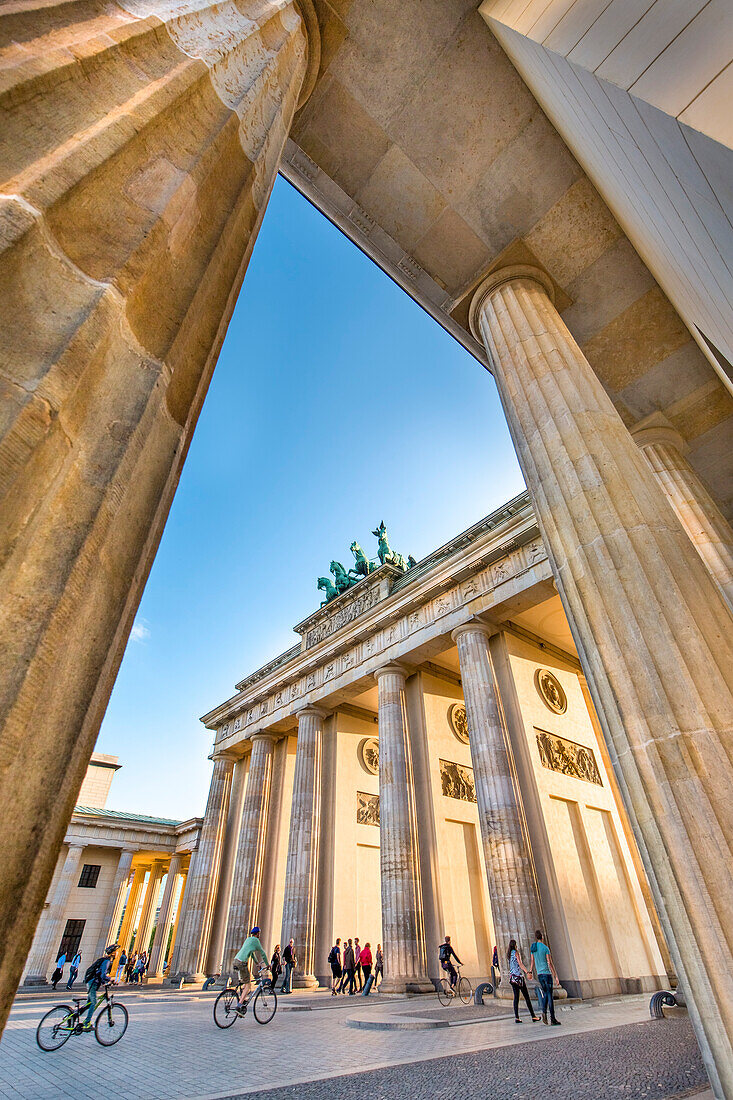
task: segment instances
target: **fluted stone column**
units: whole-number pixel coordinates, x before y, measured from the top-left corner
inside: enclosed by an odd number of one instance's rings
[[[66,909],[72,888],[77,885],[79,876],[79,867],[84,848],[78,845],[69,845],[63,867],[31,957],[28,961],[26,973],[26,984],[46,984],[48,972],[56,961],[58,950],[65,926]]]
[[[516,938],[525,959],[531,958],[529,950],[536,929],[545,925],[530,843],[512,751],[498,695],[488,644],[492,631],[480,622],[472,622],[453,630],[452,638],[456,642],[468,722],[470,747],[484,856],[496,943],[502,959],[510,939]]]
[[[114,938],[117,932],[122,914],[130,875],[133,851],[129,849],[123,849],[120,854],[118,864],[113,881],[106,910],[102,921],[100,937],[97,944],[96,957],[101,956],[107,946],[115,942]]]
[[[145,893],[134,946],[136,954],[148,950],[156,912],[158,900],[160,893],[160,887],[164,872],[164,865],[162,861],[157,860],[153,862]]]
[[[273,751],[278,735],[258,732],[251,737],[252,746],[237,847],[223,957],[221,951],[213,952],[209,962],[224,971],[232,970],[234,956],[241,947],[252,926],[260,923],[260,904],[262,887],[264,858],[269,820],[269,808],[272,783]]]
[[[654,413],[637,424],[632,430],[631,435],[646,457],[657,480],[704,563],[723,593],[729,605],[733,609],[733,530],[711,495],[685,457],[687,446],[681,436],[661,413]]]
[[[217,894],[219,871],[227,819],[235,760],[231,753],[216,754],[205,815],[197,849],[192,855],[182,906],[181,922],[175,954],[169,971],[196,981],[205,978],[204,970]]]
[[[292,800],[281,939],[283,947],[293,938],[298,962],[293,978],[293,986],[312,988],[317,986],[315,967],[318,860],[321,808],[321,775],[323,731],[326,712],[317,707],[307,707],[298,712],[298,729]]]
[[[661,492],[647,461],[634,443],[598,379],[554,307],[547,278],[533,269],[514,268],[496,272],[479,287],[471,304],[471,328],[484,342],[562,599],[679,975],[683,983],[706,1066],[717,1096],[733,1097],[733,877],[730,873],[733,830],[733,618],[719,590]]]
[[[175,898],[175,891],[181,867],[182,857],[181,853],[174,853],[171,859],[161,902],[157,926],[151,950],[148,971],[148,977],[153,979],[162,976],[165,959],[165,952],[171,925],[172,911]]]
[[[124,912],[123,920],[118,941],[120,946],[120,950],[115,957],[115,963],[123,951],[129,954],[133,932],[135,928],[135,920],[140,902],[140,895],[144,885],[145,877],[150,869],[149,865],[139,864],[135,869]]]
[[[249,762],[249,758],[244,756],[237,759],[235,766],[217,889],[217,894],[205,970],[208,976],[221,973],[224,969],[222,960],[227,926],[232,895],[232,888],[238,848]]]
[[[0,963],[0,1026],[12,999],[203,401],[250,256],[297,104],[314,84],[319,62],[318,24],[311,0],[242,0],[225,4],[179,0],[121,0],[113,4],[53,4],[32,0],[0,8],[0,36],[7,45],[2,100],[4,152],[0,164],[0,296],[4,305],[0,347],[4,384],[0,406],[0,729],[0,804],[16,807],[0,860],[0,935],[7,948]]]
[[[383,988],[385,992],[433,992],[434,987],[428,976],[419,868],[419,857],[412,758],[405,693],[406,670],[401,665],[391,664],[377,670],[378,692],[380,833],[380,858],[382,905],[382,937],[385,965]]]

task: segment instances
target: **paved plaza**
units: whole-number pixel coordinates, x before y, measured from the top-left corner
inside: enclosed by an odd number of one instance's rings
[[[484,1010],[457,1006],[442,1010],[433,999],[331,998],[326,994],[297,995],[281,999],[277,1015],[269,1026],[260,1027],[250,1015],[226,1032],[213,1026],[211,994],[155,991],[135,992],[121,990],[118,998],[130,1008],[130,1026],[118,1046],[103,1050],[89,1034],[72,1038],[60,1051],[46,1055],[35,1044],[35,1027],[42,1014],[61,997],[35,996],[17,1000],[0,1046],[0,1097],[15,1100],[86,1100],[108,1090],[135,1100],[198,1100],[259,1094],[261,1100],[302,1100],[369,1095],[391,1100],[490,1095],[496,1099],[536,1096],[541,1081],[545,1096],[587,1100],[608,1097],[655,1100],[701,1094],[708,1082],[688,1019],[649,1020],[647,997],[636,996],[562,1006],[559,1013],[563,1028],[551,1029],[526,1020],[519,1028],[504,1005],[495,1001]]]

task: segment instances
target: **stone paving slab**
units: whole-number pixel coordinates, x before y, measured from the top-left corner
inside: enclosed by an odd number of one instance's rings
[[[490,1096],[492,1100],[526,1100],[571,1098],[575,1100],[608,1100],[612,1098],[660,1100],[691,1095],[708,1082],[689,1020],[650,1021],[641,1025],[630,1025],[506,1048],[494,1049],[368,1071],[339,1077],[335,1092],[333,1078],[257,1092],[257,1100],[331,1100],[336,1094],[340,1100],[361,1100],[365,1096],[388,1100],[447,1100]],[[247,1092],[233,1095],[231,1100],[253,1095]]]
[[[0,1098],[16,1100],[96,1100],[108,1088],[126,1100],[204,1100],[270,1091],[275,1088],[329,1079],[329,1095],[340,1097],[342,1079],[360,1070],[410,1065],[409,1073],[419,1075],[421,1062],[451,1055],[462,1055],[455,1064],[463,1064],[465,1057],[511,1049],[502,1055],[541,1066],[529,1048],[549,1048],[562,1039],[620,1026],[648,1032],[653,1047],[666,1026],[689,1027],[686,1020],[658,1021],[658,1031],[648,1031],[648,997],[618,998],[559,1009],[563,1028],[551,1029],[533,1023],[517,1027],[511,1018],[493,1018],[435,1030],[387,1032],[347,1028],[348,1019],[357,1014],[431,1012],[432,998],[403,1000],[293,996],[292,1003],[312,1006],[312,1012],[280,1012],[268,1026],[259,1026],[250,1014],[225,1032],[215,1028],[212,1017],[213,996],[186,998],[175,992],[167,997],[128,996],[123,990],[116,997],[130,1009],[130,1027],[120,1044],[105,1050],[89,1035],[74,1037],[57,1053],[43,1053],[35,1044],[35,1024],[49,1007],[46,998],[15,1004],[0,1045]],[[632,1045],[628,1058],[646,1057],[646,1048]],[[625,1091],[623,1100],[637,1100],[633,1092]],[[596,1092],[597,1100],[617,1093]]]

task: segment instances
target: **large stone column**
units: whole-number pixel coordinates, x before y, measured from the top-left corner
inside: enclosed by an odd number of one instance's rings
[[[714,500],[685,457],[687,447],[682,437],[661,413],[655,413],[636,424],[630,433],[644,454],[667,498],[706,566],[723,593],[729,605],[733,609],[733,531]]]
[[[552,304],[549,280],[535,269],[513,268],[494,273],[478,288],[471,307],[472,330],[483,338],[568,618],[679,975],[688,994],[691,1014],[716,1096],[733,1097],[733,877],[730,873],[733,830],[733,619],[724,600],[591,367]]]
[[[181,853],[174,853],[171,858],[161,902],[157,925],[151,951],[148,969],[148,978],[154,979],[162,976],[168,937],[170,931],[173,905],[175,900],[175,891],[181,867],[182,857]]]
[[[222,959],[232,891],[232,887],[243,809],[249,763],[248,757],[241,756],[235,760],[233,778],[216,891],[216,896],[204,969],[207,977],[221,973],[223,968]]]
[[[47,976],[55,961],[65,925],[66,909],[71,890],[78,882],[80,861],[84,850],[84,846],[70,845],[67,852],[63,867],[31,957],[28,961],[26,973],[26,984],[47,984]]]
[[[317,707],[307,707],[298,712],[298,730],[291,812],[281,939],[282,948],[293,938],[298,962],[293,981],[294,986],[316,988],[315,966],[318,860],[321,810],[321,780],[322,746],[325,712]]]
[[[233,754],[223,753],[215,756],[212,777],[205,815],[197,849],[193,852],[182,903],[181,921],[175,955],[169,968],[170,973],[186,977],[193,981],[204,980],[204,970],[217,894],[219,870],[225,834],[235,760]]]
[[[525,959],[529,959],[535,929],[545,925],[530,843],[512,751],[497,690],[488,644],[492,631],[482,623],[472,621],[454,630],[452,636],[457,646],[469,731],[469,739],[487,878],[496,942],[502,960],[510,939],[516,938]]]
[[[214,974],[220,967],[223,972],[231,970],[234,956],[241,947],[252,926],[261,923],[260,908],[265,850],[267,837],[273,764],[273,750],[279,736],[268,733],[256,733],[251,738],[252,747],[242,812],[231,893],[223,957],[220,945],[212,953],[209,961]]]
[[[390,664],[376,671],[378,687],[380,826],[380,856],[382,903],[382,930],[385,965],[383,988],[385,992],[429,992],[435,989],[428,976],[419,872],[419,857],[412,758],[405,693],[406,670],[398,664]]]
[[[149,865],[139,864],[135,869],[124,912],[123,920],[118,941],[121,949],[115,957],[115,964],[122,951],[129,954],[132,937],[135,926],[135,920],[140,903],[140,895],[142,891],[146,875],[150,869]]]
[[[125,901],[134,851],[127,849],[123,849],[120,854],[118,864],[113,881],[106,910],[102,921],[100,937],[97,944],[96,957],[101,956],[107,946],[115,942],[114,938],[119,927]]]
[[[33,0],[0,10],[6,65],[2,95],[4,151],[0,163],[0,296],[4,305],[0,347],[4,384],[0,405],[0,804],[14,806],[0,858],[0,935],[7,948],[0,960],[0,1025],[12,999],[198,416],[262,218],[296,106],[314,82],[319,56],[317,20],[310,0],[243,0],[222,4],[176,0],[122,0],[114,4],[54,4]]]
[[[164,865],[162,861],[157,860],[153,862],[144,898],[134,945],[134,949],[137,954],[148,950],[156,912],[162,878],[164,873]]]

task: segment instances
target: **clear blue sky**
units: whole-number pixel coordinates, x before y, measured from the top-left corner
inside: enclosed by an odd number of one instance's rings
[[[401,290],[284,180],[277,181],[202,413],[96,747],[119,756],[122,767],[113,782],[108,808],[183,818],[203,813],[210,776],[211,736],[198,717],[234,693],[234,682],[298,641],[291,627],[319,606],[316,577],[327,574],[331,559],[350,562],[349,543],[356,538],[371,557],[377,549],[370,531],[384,518],[393,548],[419,559],[524,488],[492,377]]]

